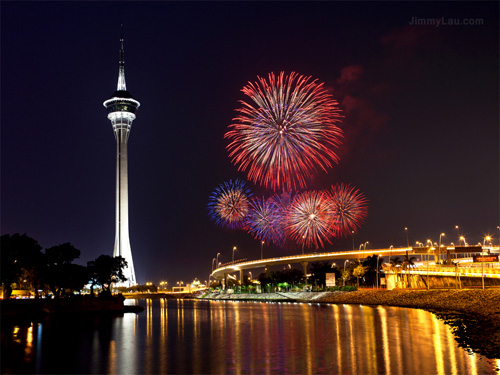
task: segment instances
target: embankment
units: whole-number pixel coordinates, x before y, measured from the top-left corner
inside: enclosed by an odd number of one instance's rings
[[[115,296],[111,298],[102,298],[86,296],[76,296],[71,298],[49,299],[18,299],[0,300],[0,310],[2,320],[23,319],[32,319],[54,314],[94,313],[122,313],[132,311],[135,306],[125,306],[123,296]]]

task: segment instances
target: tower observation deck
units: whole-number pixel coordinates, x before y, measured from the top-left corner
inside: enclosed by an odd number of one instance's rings
[[[128,193],[128,185],[127,144],[133,120],[136,118],[136,112],[140,105],[138,101],[133,98],[126,88],[124,64],[123,34],[120,39],[120,52],[119,69],[117,89],[111,97],[104,101],[103,105],[107,108],[108,114],[107,118],[111,121],[117,145],[116,184],[115,242],[113,256],[122,256],[127,262],[128,266],[124,270],[124,274],[127,279],[124,286],[130,286],[136,284],[136,278],[129,237]]]

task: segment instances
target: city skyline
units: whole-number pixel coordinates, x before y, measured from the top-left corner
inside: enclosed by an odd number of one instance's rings
[[[360,189],[369,201],[367,219],[355,237],[355,247],[368,241],[375,247],[404,246],[408,242],[436,240],[442,232],[449,244],[462,233],[469,243],[476,243],[489,234],[497,244],[499,220],[498,3],[475,3],[473,8],[466,3],[178,3],[90,3],[3,3],[2,8],[1,234],[26,233],[46,248],[69,241],[83,252],[78,262],[84,264],[102,253],[113,254],[115,160],[109,126],[100,103],[116,83],[116,48],[122,22],[127,46],[127,77],[135,95],[144,103],[129,146],[130,236],[138,282],[168,280],[170,285],[179,280],[207,279],[214,256],[220,252],[223,262],[231,260],[233,246],[237,247],[235,258],[260,258],[261,244],[245,232],[219,229],[208,218],[207,206],[211,192],[222,183],[234,178],[247,179],[229,160],[224,135],[236,114],[243,86],[271,72],[293,71],[322,81],[343,109],[343,144],[339,149],[340,162],[326,174],[318,174],[313,181],[314,188],[326,188],[337,183],[350,183]],[[440,19],[479,20],[476,25],[412,25],[414,19]],[[265,245],[264,257],[297,254],[302,249],[281,249]],[[350,236],[325,246],[324,251],[353,248]],[[251,185],[256,194],[268,194],[262,187]]]

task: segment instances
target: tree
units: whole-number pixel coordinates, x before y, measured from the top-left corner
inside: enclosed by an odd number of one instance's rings
[[[77,249],[70,243],[63,243],[63,244],[51,247],[46,249],[45,252],[47,259],[48,264],[53,265],[59,265],[72,263],[76,259],[80,257],[81,252]]]
[[[351,278],[351,271],[348,267],[347,269],[342,269],[341,272],[342,277],[345,282],[348,282]]]
[[[43,264],[43,257],[42,248],[37,241],[25,234],[21,235],[17,233],[13,235],[5,234],[0,237],[0,272],[1,282],[4,288],[4,298],[9,299],[12,293],[12,284],[16,283],[17,285],[27,284],[31,287],[37,288],[41,278],[41,268]]]
[[[332,268],[331,264],[327,262],[320,263],[316,262],[311,264],[311,272],[312,276],[310,278],[311,282],[317,281],[316,282],[317,285],[326,285],[326,273],[335,273],[335,278],[340,277],[340,272],[336,268]]]
[[[81,252],[69,243],[65,243],[45,249],[46,270],[45,268],[45,280],[53,294],[57,299],[67,289],[73,292],[73,291],[82,289],[88,280],[87,272],[80,267],[86,268],[85,267],[72,264],[75,259],[79,258]],[[82,283],[82,279],[87,279]]]
[[[91,292],[93,295],[93,287],[97,285],[101,286],[103,292],[110,293],[112,283],[116,283],[123,282],[127,280],[123,273],[123,268],[127,267],[127,262],[122,256],[113,257],[106,255],[100,255],[97,259],[88,262],[87,265],[91,287]]]
[[[374,285],[376,284],[377,272],[377,267],[379,272],[382,268],[382,261],[378,255],[371,255],[373,256],[368,256],[363,262],[363,266],[365,266],[367,270],[365,275],[365,279],[366,279],[368,284]]]
[[[359,288],[359,278],[364,276],[366,272],[366,268],[360,263],[354,268],[353,273],[353,277],[354,275],[357,279],[357,283]]]

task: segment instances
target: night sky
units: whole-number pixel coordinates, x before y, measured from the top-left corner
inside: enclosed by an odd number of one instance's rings
[[[339,149],[340,163],[326,174],[318,174],[309,187],[322,189],[341,182],[354,184],[370,200],[368,218],[355,237],[356,247],[369,240],[371,247],[406,246],[405,226],[411,243],[431,239],[437,242],[440,232],[446,232],[445,243],[457,241],[456,224],[469,243],[478,243],[487,233],[499,241],[499,2],[386,2],[315,2],[216,2],[1,2],[1,234],[26,233],[46,248],[69,241],[82,252],[79,263],[83,264],[103,253],[112,255],[114,239],[116,143],[103,103],[117,89],[120,25],[124,24],[127,89],[141,104],[129,138],[129,186],[130,238],[138,282],[207,280],[214,256],[220,251],[222,263],[231,260],[232,246],[238,246],[235,258],[260,258],[260,242],[244,232],[219,229],[208,218],[206,205],[213,190],[226,180],[247,177],[230,162],[223,137],[244,95],[239,91],[246,83],[271,72],[294,71],[323,81],[343,108],[344,145]],[[483,25],[410,25],[414,17],[426,19],[480,20]],[[264,247],[265,257],[297,254],[302,250]],[[334,240],[326,251],[352,248],[352,238]],[[271,194],[262,188],[252,185],[256,194]]]

